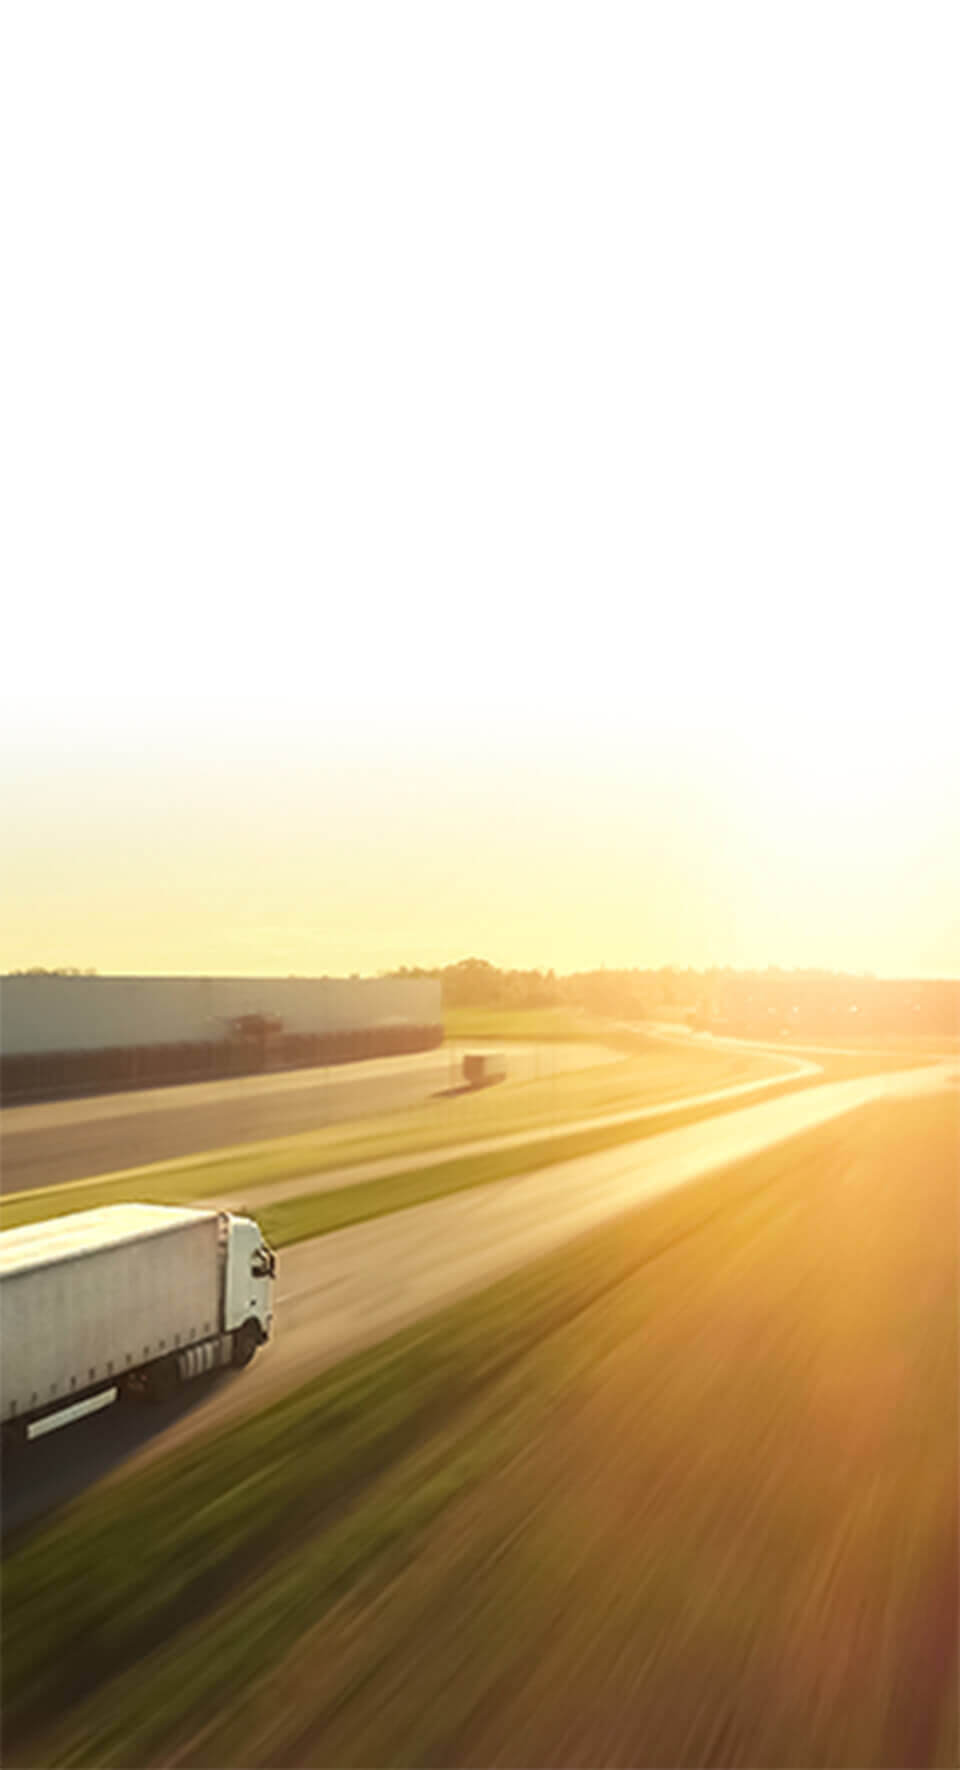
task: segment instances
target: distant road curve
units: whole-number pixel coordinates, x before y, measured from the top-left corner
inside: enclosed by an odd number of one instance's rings
[[[625,1030],[636,1031],[644,1030],[657,1037],[672,1042],[761,1051],[787,1058],[793,1055],[803,1058],[808,1054],[866,1058],[882,1054],[931,1065],[955,1060],[960,1054],[960,1047],[952,1046],[947,1042],[928,1051],[921,1048],[898,1047],[895,1040],[885,1045],[881,1036],[865,1044],[825,1045],[806,1040],[793,1042],[774,1037],[743,1037],[738,1035],[713,1033],[669,1022],[621,1023]]]
[[[314,1069],[297,1070],[5,1108],[0,1115],[0,1192],[11,1193],[199,1154],[209,1150],[314,1130],[330,1123],[380,1114],[416,1105],[461,1082],[464,1050],[490,1048],[503,1052],[510,1080],[530,1079],[622,1059],[622,1053],[597,1044],[546,1045],[479,1041],[449,1043],[430,1052],[374,1059]]]
[[[512,1149],[558,1137],[681,1114],[689,1110],[780,1087],[794,1078],[822,1075],[821,1066],[811,1061],[786,1058],[784,1072],[755,1078],[708,1091],[674,1096],[644,1106],[574,1119],[564,1118],[520,1131],[446,1145],[429,1152],[381,1159],[257,1187],[245,1186],[240,1191],[207,1197],[196,1202],[224,1208],[255,1210],[263,1204],[328,1191],[423,1168],[427,1163],[438,1163]]]

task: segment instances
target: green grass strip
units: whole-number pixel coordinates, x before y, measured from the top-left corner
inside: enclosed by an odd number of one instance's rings
[[[444,1027],[446,1040],[488,1040],[581,1043],[601,1043],[629,1050],[650,1042],[641,1025],[633,1028],[565,1008],[530,1010],[454,1008],[445,1010]]]
[[[798,1077],[728,1098],[621,1123],[557,1134],[510,1148],[461,1157],[366,1182],[258,1205],[252,1212],[272,1246],[281,1248],[387,1214],[411,1208],[461,1191],[516,1178],[556,1164],[640,1141],[822,1084],[824,1077]]]
[[[767,1052],[754,1059],[716,1053],[714,1073],[693,1070],[681,1081],[673,1078],[662,1100],[677,1098],[677,1106],[662,1116],[568,1134],[546,1132],[541,1119],[557,1110],[550,1083],[525,1082],[480,1092],[470,1104],[477,1110],[471,1119],[456,1113],[439,1122],[433,1109],[415,1108],[382,1130],[372,1122],[206,1152],[201,1155],[0,1198],[0,1228],[7,1229],[70,1212],[126,1201],[176,1205],[223,1195],[239,1200],[245,1187],[282,1184],[372,1160],[432,1154],[453,1142],[461,1144],[524,1130],[545,1130],[528,1159],[525,1148],[436,1161],[410,1173],[313,1194],[316,1227],[296,1229],[301,1213],[294,1209],[278,1218],[280,1245],[440,1196],[442,1192],[526,1172],[533,1167],[637,1139],[802,1087],[923,1065],[929,1058],[857,1054],[821,1057],[822,1073],[811,1077],[786,1076],[780,1084],[683,1110],[679,1103],[685,1094],[748,1082],[751,1068],[768,1069],[777,1060]],[[655,1105],[644,1092],[644,1067],[629,1060],[604,1072],[573,1072],[558,1079],[563,1114],[569,1119],[628,1109],[631,1103]],[[264,1221],[281,1204],[307,1206],[305,1198],[256,1208],[253,1215]],[[542,1102],[530,1121],[533,1099]],[[556,1142],[564,1144],[561,1154],[552,1153]],[[577,1146],[575,1138],[598,1139]]]
[[[136,1668],[138,1716],[164,1710],[144,1658],[269,1572],[280,1556],[301,1552],[310,1533],[323,1532],[323,1552],[336,1570],[343,1549],[341,1523],[379,1478],[534,1347],[679,1237],[697,1232],[711,1215],[750,1196],[772,1178],[769,1151],[731,1170],[681,1189],[597,1231],[333,1369],[255,1416],[80,1499],[50,1525],[7,1545],[2,1607],[2,1688],[7,1752],[30,1730],[65,1711],[128,1668]],[[189,1678],[181,1659],[182,1690],[201,1679],[204,1698],[238,1670],[230,1655],[222,1659],[212,1640]],[[814,1157],[835,1150],[839,1127],[831,1124],[797,1140]],[[363,1528],[371,1557],[383,1546],[377,1504]],[[270,1659],[284,1646],[267,1606]],[[365,1565],[361,1543],[344,1571],[352,1581]],[[843,1137],[853,1137],[858,1113],[843,1121]],[[250,1640],[265,1649],[265,1630],[255,1629]],[[625,1235],[624,1224],[642,1222],[639,1234]],[[316,1608],[307,1578],[308,1613]]]
[[[319,1125],[315,1130],[204,1151],[196,1154],[30,1190],[0,1199],[0,1227],[11,1228],[30,1221],[132,1199],[143,1202],[176,1204],[225,1195],[238,1199],[246,1187],[278,1185],[326,1171],[399,1156],[427,1154],[501,1133],[551,1128],[559,1111],[569,1120],[667,1100],[783,1071],[777,1059],[768,1053],[682,1052],[646,1041],[642,1052],[613,1063],[565,1072],[560,1076],[511,1082],[451,1100],[445,1099],[361,1120]]]
[[[780,1086],[753,1091],[734,1098],[618,1124],[560,1134],[502,1150],[461,1157],[371,1181],[259,1205],[254,1214],[268,1241],[278,1249],[390,1213],[412,1208],[461,1191],[516,1178],[556,1164],[649,1138],[811,1086],[811,1078],[798,1078]]]

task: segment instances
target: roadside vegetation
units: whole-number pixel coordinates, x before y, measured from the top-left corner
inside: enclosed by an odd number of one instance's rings
[[[277,1249],[392,1212],[410,1208],[469,1188],[511,1180],[553,1165],[646,1139],[792,1092],[810,1086],[809,1078],[799,1078],[729,1099],[656,1114],[648,1118],[563,1132],[518,1146],[476,1154],[333,1189],[257,1202],[255,1213],[267,1240]],[[242,1206],[241,1210],[254,1215],[254,1206]]]
[[[956,1170],[958,1095],[949,1093],[870,1107],[652,1203],[340,1367],[250,1420],[88,1496],[8,1552],[3,1603],[5,1760],[9,1765],[690,1764],[955,1765],[958,1454]]]
[[[848,1034],[830,1044],[854,1053],[881,1053],[893,1055],[901,1054],[929,1059],[960,1057],[960,1035],[942,1034],[938,1035],[904,1034],[892,1033],[885,1036],[875,1034],[858,1037]],[[806,1048],[815,1053],[817,1046],[810,1036],[793,1035],[777,1041],[779,1047],[787,1053],[794,1051],[800,1056]]]
[[[646,1106],[696,1093],[790,1072],[774,1054],[681,1047],[624,1034],[619,1060],[551,1074],[546,1053],[543,1079],[505,1083],[473,1091],[448,1092],[425,1104],[360,1120],[321,1124],[314,1131],[209,1151],[192,1156],[0,1198],[0,1226],[7,1227],[44,1217],[130,1199],[173,1204],[226,1195],[238,1198],[247,1190],[397,1157],[429,1153],[491,1136],[549,1128],[564,1121]]]
[[[549,1041],[617,1043],[622,1049],[646,1045],[657,1038],[660,1028],[673,1025],[679,1035],[691,1033],[690,1014],[675,1008],[663,1007],[648,1029],[642,1018],[611,1019],[571,1007],[520,1009],[447,1007],[444,1016],[446,1040]],[[927,1033],[903,1031],[855,1033],[843,1028],[821,1028],[818,1035],[809,1028],[794,1030],[778,1027],[766,1035],[766,1049],[802,1056],[806,1048],[816,1053],[819,1038],[829,1049],[859,1053],[913,1056],[932,1059],[960,1055],[960,1032]],[[748,1050],[750,1038],[763,1039],[762,1031],[741,1034]],[[706,1050],[723,1048],[709,1039],[698,1047]],[[716,1036],[719,1042],[724,1034],[718,1030]]]
[[[259,1189],[277,1190],[277,1202],[258,1194],[249,1206],[280,1245],[492,1180],[650,1135],[802,1087],[907,1067],[924,1060],[865,1053],[822,1057],[818,1075],[800,1078],[773,1053],[724,1047],[675,1045],[644,1039],[623,1061],[536,1081],[501,1084],[371,1120],[333,1125],[311,1133],[208,1152],[203,1155],[0,1198],[0,1229],[125,1200],[180,1205],[226,1197],[236,1206]],[[565,1132],[563,1123],[680,1102],[688,1096],[751,1082],[764,1082],[762,1089],[738,1096],[617,1125]],[[519,1133],[542,1134],[535,1146],[503,1152],[465,1153],[444,1161],[443,1149]],[[350,1172],[372,1162],[417,1159],[425,1163],[395,1175],[356,1182]],[[279,1211],[284,1185],[297,1187],[296,1208]],[[303,1181],[316,1177],[317,1193],[303,1194]]]
[[[609,1022],[566,1008],[518,1009],[447,1007],[443,1013],[446,1040],[514,1040],[612,1043],[618,1041],[623,1049],[632,1043],[630,1032]]]
[[[805,1087],[911,1066],[904,1058],[863,1054],[825,1056],[816,1077],[787,1075],[782,1083],[769,1083],[784,1068],[772,1055],[697,1048],[693,1051],[653,1045],[655,1059],[564,1075],[548,1083],[517,1083],[481,1091],[444,1104],[464,1111],[420,1108],[391,1116],[389,1128],[380,1119],[232,1149],[0,1199],[0,1229],[130,1199],[148,1203],[186,1204],[226,1193],[239,1203],[245,1190],[264,1187],[282,1194],[283,1184],[344,1173],[344,1186],[324,1184],[319,1191],[252,1205],[268,1236],[281,1246],[452,1192],[653,1135]],[[350,1170],[371,1162],[438,1153],[446,1146],[539,1129],[547,1134],[526,1146],[461,1156],[363,1182],[349,1180]],[[742,1085],[754,1077],[763,1087],[731,1098],[673,1110],[629,1122],[564,1132],[563,1120],[678,1103],[694,1091]]]
[[[563,975],[535,970],[504,970],[475,956],[438,969],[403,967],[389,975],[406,978],[433,977],[441,982],[446,1010],[563,1010],[625,1022],[676,1019],[713,1031],[767,1038],[779,1036],[784,1030],[828,1044],[845,1042],[848,1028],[857,1036],[880,1040],[890,1035],[927,1036],[947,1044],[960,1040],[960,979],[885,979],[813,969],[787,971],[773,965],[760,972],[711,967],[704,971],[672,967],[597,970]]]

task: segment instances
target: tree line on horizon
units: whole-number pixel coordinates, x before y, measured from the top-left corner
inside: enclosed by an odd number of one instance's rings
[[[552,969],[505,969],[474,956],[439,968],[405,966],[380,974],[389,979],[433,978],[441,981],[445,1007],[508,1010],[566,1008],[603,1017],[636,1020],[668,1015],[704,1030],[779,1033],[783,1031],[912,1032],[960,1035],[960,983],[955,980],[891,980],[818,968],[786,969],[773,965],[761,970],[738,970],[732,967],[690,968],[679,967],[598,969],[559,975]]]
[[[825,1032],[913,1032],[960,1037],[960,981],[953,979],[893,980],[820,968],[741,970],[731,967],[605,968],[559,974],[553,969],[505,969],[476,956],[441,967],[403,966],[378,973],[384,979],[433,979],[441,982],[445,1007],[509,1011],[565,1009],[601,1017],[635,1021],[658,1017],[680,1018],[697,1029],[738,1033]],[[94,968],[32,966],[6,974],[10,976],[96,976]]]

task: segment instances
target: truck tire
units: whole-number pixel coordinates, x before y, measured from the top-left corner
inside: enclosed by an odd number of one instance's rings
[[[260,1342],[260,1332],[256,1323],[252,1320],[244,1323],[234,1334],[233,1356],[232,1361],[235,1368],[242,1368],[250,1363]]]
[[[152,1364],[146,1374],[146,1396],[151,1403],[161,1403],[169,1401],[179,1386],[179,1370],[177,1360],[173,1354]]]

